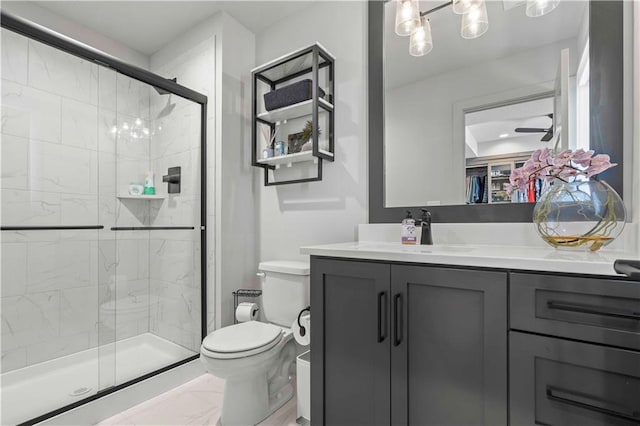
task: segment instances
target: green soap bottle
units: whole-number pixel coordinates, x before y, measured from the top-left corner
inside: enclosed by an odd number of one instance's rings
[[[151,171],[147,171],[144,175],[144,195],[155,195],[154,177],[154,173]]]

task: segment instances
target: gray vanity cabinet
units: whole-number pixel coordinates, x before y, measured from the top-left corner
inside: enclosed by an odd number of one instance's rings
[[[507,273],[418,266],[391,265],[393,327],[392,332],[392,425],[507,425]]]
[[[341,260],[311,257],[311,302],[314,316],[312,333],[322,339],[315,339],[312,348],[311,378],[312,422],[318,425],[507,425],[507,273]]]
[[[621,347],[640,351],[640,286],[639,282],[599,278],[589,278],[546,274],[510,273],[510,281],[511,329]]]
[[[640,425],[640,353],[634,351],[518,332],[510,332],[510,422],[511,426],[530,425],[576,425],[585,426],[608,425]]]
[[[640,283],[614,279],[544,274],[510,273],[510,310],[511,314],[510,351],[510,425],[640,425],[640,310]]]
[[[390,420],[390,378],[389,299],[390,265],[375,263],[319,259],[311,257],[311,275],[312,335],[323,337],[314,339],[311,348],[311,416],[314,425],[388,425]]]

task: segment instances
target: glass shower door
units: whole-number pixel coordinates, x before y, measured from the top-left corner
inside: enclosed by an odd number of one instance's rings
[[[112,300],[116,312],[115,335],[115,384],[121,384],[140,376],[183,360],[198,353],[200,340],[199,231],[199,180],[200,106],[140,81],[117,74],[116,175],[116,211],[115,224],[112,228],[116,246],[115,293]],[[161,180],[173,167],[180,167],[180,192],[169,192],[167,184]],[[142,194],[138,194],[140,186],[145,187]]]
[[[103,67],[4,29],[2,35],[1,222],[1,272],[2,414],[0,424],[14,424],[32,420],[143,375],[198,356],[201,336],[200,195],[201,105]],[[150,170],[154,175],[154,196],[131,193]],[[162,180],[162,175],[180,175],[179,190],[174,177],[171,190]]]
[[[99,351],[110,340],[103,332],[99,307],[102,296],[102,283],[112,266],[110,248],[105,242],[104,217],[100,206],[104,189],[112,185],[108,171],[109,157],[102,148],[100,97],[105,87],[97,65],[3,29],[2,34],[2,174],[1,185],[2,259],[1,295],[2,311],[2,424],[15,424],[29,420],[92,395],[113,383],[105,384],[100,375]]]
[[[151,139],[151,167],[158,177],[157,192],[164,197],[164,202],[152,204],[151,220],[153,229],[150,233],[150,292],[153,304],[150,322],[150,333],[160,345],[167,362],[176,362],[199,353],[201,340],[201,264],[200,237],[201,133],[200,105],[189,100],[153,90],[151,94],[151,121],[153,129]],[[179,172],[180,176],[180,185],[163,183],[161,176]]]

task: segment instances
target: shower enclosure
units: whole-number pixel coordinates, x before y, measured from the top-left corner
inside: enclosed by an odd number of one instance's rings
[[[27,22],[2,13],[1,269],[2,364],[1,380],[2,424],[33,423],[197,358],[201,341],[206,332],[205,281],[205,174],[206,97],[169,80],[123,62]],[[151,170],[155,175],[155,195],[131,195],[130,186],[143,182],[143,174]],[[180,193],[170,193],[162,178],[172,167],[180,167]]]

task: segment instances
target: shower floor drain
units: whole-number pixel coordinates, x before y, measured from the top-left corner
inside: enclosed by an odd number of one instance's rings
[[[79,396],[84,395],[90,392],[92,389],[88,387],[81,387],[79,388],[78,388],[69,393],[70,396]]]

